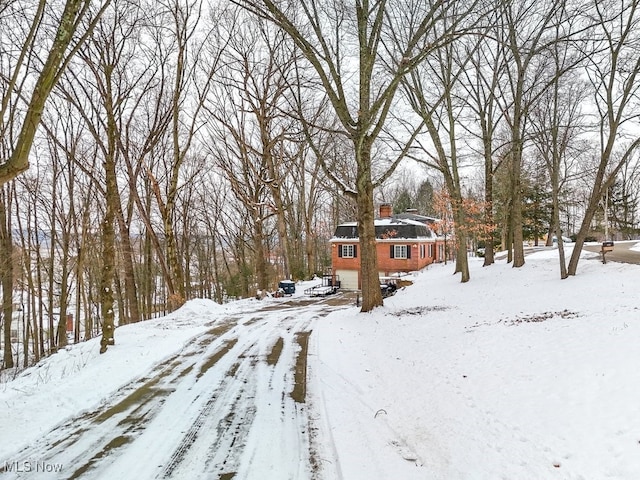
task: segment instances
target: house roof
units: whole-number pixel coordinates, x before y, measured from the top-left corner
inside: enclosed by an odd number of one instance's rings
[[[406,212],[394,215],[394,218],[401,219],[412,220],[431,225],[440,222],[440,219],[433,217],[426,216],[411,212]]]
[[[392,241],[398,239],[435,239],[435,235],[431,229],[424,223],[413,219],[402,219],[395,217],[390,218],[378,219],[374,220],[375,230],[375,234],[377,239]],[[337,226],[333,240],[346,239],[359,239],[357,222],[348,222]]]

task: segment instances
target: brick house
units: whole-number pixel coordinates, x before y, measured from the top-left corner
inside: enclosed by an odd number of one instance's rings
[[[395,273],[417,271],[432,263],[444,261],[445,249],[445,239],[435,234],[437,219],[420,215],[412,210],[393,216],[391,204],[381,204],[379,214],[379,218],[375,220],[375,227],[379,273],[381,277],[389,276]],[[334,237],[331,239],[332,271],[340,280],[342,289],[357,289],[361,288],[360,271],[360,250],[357,223],[352,222],[337,225]]]

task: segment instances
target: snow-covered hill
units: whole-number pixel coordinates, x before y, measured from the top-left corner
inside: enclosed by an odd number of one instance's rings
[[[516,270],[503,262],[483,268],[479,259],[472,259],[470,283],[460,284],[452,265],[435,265],[414,277],[415,284],[400,291],[373,313],[361,314],[354,305],[326,315],[310,315],[307,403],[311,457],[309,468],[299,468],[297,455],[282,456],[267,469],[258,462],[253,470],[239,469],[234,477],[259,480],[290,478],[405,480],[418,479],[453,480],[640,479],[640,266],[599,262],[596,255],[585,254],[576,277],[560,281],[556,249],[528,255],[525,267]],[[74,346],[51,357],[14,380],[0,385],[0,466],[37,467],[38,458],[18,458],[19,452],[58,425],[107,403],[125,385],[145,376],[224,318],[232,317],[242,323],[269,318],[268,302],[276,308],[304,299],[299,295],[291,299],[248,300],[221,306],[206,300],[193,301],[168,317],[116,329],[117,346],[100,356],[96,340]],[[266,429],[263,438],[249,437],[253,443],[271,442],[274,434]],[[65,473],[48,472],[37,478],[69,478],[69,468]],[[184,432],[165,431],[168,440]],[[3,474],[9,478],[25,476],[14,472]],[[293,377],[282,380],[292,387]],[[291,439],[292,448],[301,442]],[[130,463],[144,461],[139,456]]]

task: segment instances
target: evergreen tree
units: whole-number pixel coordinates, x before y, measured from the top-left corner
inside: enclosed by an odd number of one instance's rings
[[[523,238],[527,240],[534,240],[536,247],[538,244],[538,240],[547,234],[551,220],[553,206],[551,196],[546,186],[538,183],[524,189],[523,196]]]
[[[608,197],[608,211],[610,227],[621,234],[623,238],[630,239],[639,233],[640,229],[637,228],[638,219],[637,214],[639,201],[638,196],[629,190],[624,182],[618,180],[609,188]]]
[[[414,204],[414,208],[418,209],[418,213],[423,215],[430,216],[435,216],[434,199],[434,191],[433,186],[429,180],[423,181],[418,188]]]
[[[396,214],[403,213],[408,209],[415,208],[415,201],[412,195],[406,187],[402,187],[393,203],[393,212]]]

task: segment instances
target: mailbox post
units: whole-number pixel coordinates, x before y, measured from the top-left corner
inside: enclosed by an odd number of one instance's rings
[[[606,264],[606,253],[613,251],[614,247],[614,242],[612,241],[603,241],[601,246],[602,258],[603,263]]]

